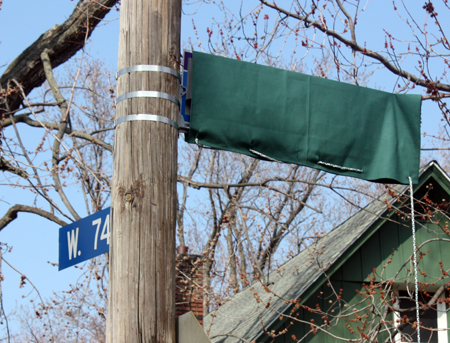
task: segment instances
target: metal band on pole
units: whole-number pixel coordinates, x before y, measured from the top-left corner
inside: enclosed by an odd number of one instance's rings
[[[179,128],[178,123],[169,118],[157,115],[151,114],[131,114],[133,115],[128,115],[121,117],[116,120],[115,121],[114,127],[121,123],[129,121],[140,121],[142,120],[147,121],[151,121],[164,123],[170,125],[174,127],[178,130]]]
[[[167,73],[173,75],[179,79],[180,80],[181,80],[180,73],[173,69],[168,67],[156,65],[134,65],[136,66],[132,66],[119,70],[116,74],[116,80],[120,76],[127,73],[141,71],[162,72]]]
[[[180,106],[180,103],[178,99],[170,94],[157,91],[136,91],[127,93],[124,94],[119,96],[116,101],[116,104],[123,100],[132,98],[141,97],[161,98],[169,100]]]

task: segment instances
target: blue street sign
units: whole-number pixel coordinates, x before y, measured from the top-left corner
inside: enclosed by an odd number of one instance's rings
[[[182,74],[181,100],[180,114],[178,123],[181,131],[182,132],[189,133],[190,117],[190,89],[189,91],[190,85],[188,84],[189,78],[189,73],[192,73],[192,52],[184,51],[184,62]]]
[[[109,252],[110,236],[110,208],[105,209],[80,220],[59,229],[59,271],[69,267],[104,253]]]

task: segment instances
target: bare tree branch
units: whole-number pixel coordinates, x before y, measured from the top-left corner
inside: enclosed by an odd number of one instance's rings
[[[7,160],[2,157],[4,156],[0,156],[0,170],[3,171],[7,171],[17,175],[25,179],[28,179],[29,177],[28,173],[27,173],[23,170],[19,168],[12,166]]]
[[[63,221],[53,214],[44,210],[29,206],[17,204],[12,206],[2,218],[0,218],[0,231],[4,229],[8,224],[15,220],[20,212],[27,213],[31,213],[36,214],[57,224],[61,226],[65,226],[69,224]]]
[[[55,185],[55,189],[64,203],[76,220],[82,219],[75,210],[66,195],[63,189],[59,178],[58,169],[61,142],[70,121],[69,112],[69,107],[61,93],[55,79],[54,80],[52,68],[48,54],[48,50],[46,49],[41,53],[41,57],[44,68],[45,75],[49,83],[55,98],[60,105],[61,115],[60,126],[53,143],[52,166],[52,174]]]
[[[86,38],[90,36],[95,28],[115,4],[118,3],[118,0],[80,0],[69,18],[61,25],[56,25],[41,36],[12,62],[0,78],[0,84],[3,89],[8,89],[8,84],[13,78],[23,87],[25,94],[29,94],[33,89],[40,86],[45,81],[45,77],[41,57],[41,53],[48,48],[48,54],[54,68],[62,64],[68,60],[73,56],[84,46]],[[8,97],[7,102],[7,106],[0,107],[0,112],[13,111],[19,107],[22,101],[20,94],[16,93]]]
[[[336,39],[351,48],[352,50],[374,59],[380,62],[390,71],[395,74],[413,82],[413,83],[428,89],[430,87],[441,91],[450,92],[450,85],[439,82],[431,82],[430,80],[422,79],[396,66],[385,57],[378,53],[358,44],[353,40],[354,36],[352,34],[352,41],[346,38],[337,32],[312,19],[308,16],[302,16],[280,7],[274,3],[272,4],[265,0],[260,0],[261,3],[287,16],[303,22],[308,26],[312,26],[318,29],[327,35]]]
[[[58,130],[60,125],[57,123],[52,123],[43,121],[39,122],[30,118],[30,114],[21,114],[19,115],[11,116],[8,118],[0,120],[0,127],[4,128],[10,126],[14,123],[24,123],[32,127],[39,128],[46,128],[52,130]],[[66,128],[65,133],[77,138],[80,138],[98,145],[102,147],[111,152],[113,151],[112,145],[108,144],[102,140],[98,138],[93,135],[95,132],[91,134],[73,130]],[[109,129],[113,131],[113,128]],[[33,113],[38,113],[37,111]]]

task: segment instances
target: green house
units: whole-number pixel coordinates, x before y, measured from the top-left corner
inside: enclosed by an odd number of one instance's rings
[[[325,236],[264,278],[236,294],[232,299],[216,309],[206,317],[204,327],[212,342],[379,342],[407,341],[417,342],[413,257],[413,242],[411,225],[409,188],[404,185],[386,189],[386,193],[372,202]],[[420,342],[448,343],[450,315],[447,315],[449,302],[447,284],[450,280],[450,235],[447,212],[450,207],[450,179],[436,162],[431,162],[421,169],[419,182],[414,191],[415,222],[417,251],[420,312]]]

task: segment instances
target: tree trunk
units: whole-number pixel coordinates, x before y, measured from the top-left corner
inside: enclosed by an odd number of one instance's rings
[[[175,342],[175,224],[176,214],[177,130],[171,125],[159,121],[124,121],[116,127],[115,137],[111,211],[112,231],[110,254],[110,291],[107,328],[107,342]],[[119,56],[118,69],[139,65],[157,65],[179,70],[181,5],[181,0],[122,0],[119,45]],[[159,91],[179,98],[179,80],[171,74],[161,72],[135,71],[123,75],[118,78],[117,96],[136,91]],[[179,107],[167,99],[136,97],[118,102],[115,119],[132,114],[152,114],[178,120]]]

